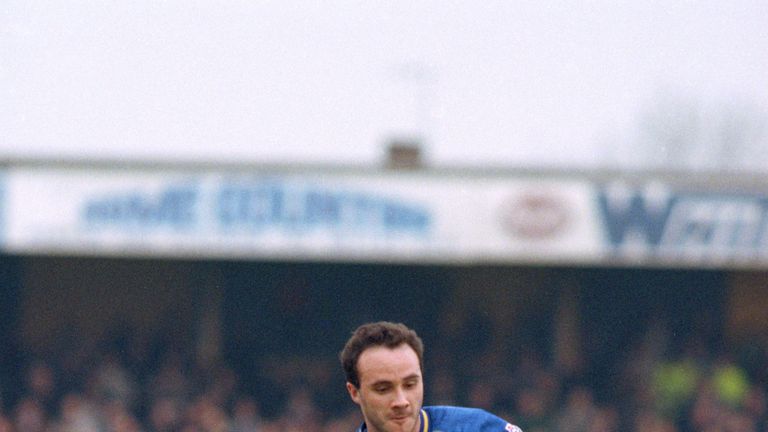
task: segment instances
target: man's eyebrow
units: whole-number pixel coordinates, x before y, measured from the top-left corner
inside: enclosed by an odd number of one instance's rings
[[[410,381],[416,379],[420,379],[422,375],[415,373],[413,373],[403,378],[402,381]],[[394,384],[393,383],[393,382],[389,380],[380,380],[372,383],[371,386],[390,385]]]

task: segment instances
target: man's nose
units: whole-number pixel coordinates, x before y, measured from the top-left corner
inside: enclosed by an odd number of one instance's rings
[[[395,398],[392,404],[399,408],[407,408],[410,403],[407,397],[406,393],[402,388],[398,388],[395,393]]]

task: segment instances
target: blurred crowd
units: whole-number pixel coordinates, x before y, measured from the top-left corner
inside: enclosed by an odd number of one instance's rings
[[[6,403],[0,414],[0,432],[214,432],[337,431],[354,429],[359,421],[353,410],[349,419],[324,417],[314,400],[315,396],[310,389],[304,387],[292,389],[283,406],[283,412],[276,417],[266,418],[262,415],[260,396],[242,392],[235,372],[221,364],[209,370],[191,369],[181,356],[171,354],[158,367],[155,373],[142,377],[134,373],[131,367],[110,353],[101,357],[96,363],[79,371],[64,371],[54,366],[52,361],[35,360],[28,365],[23,382],[24,390],[14,403]]]
[[[525,351],[511,358],[494,351],[458,356],[450,362],[427,358],[425,404],[458,404],[484,408],[506,418],[530,432],[558,431],[563,432],[768,432],[768,416],[766,394],[768,376],[765,346],[758,343],[716,352],[693,342],[670,351],[649,339],[630,346],[611,364],[591,364],[588,359],[565,371],[540,353]],[[343,382],[335,382],[339,375],[329,370],[322,384],[300,379],[306,367],[287,367],[278,381],[292,383],[279,391],[266,392],[244,385],[242,377],[222,362],[202,368],[174,350],[167,351],[154,362],[138,364],[117,350],[102,350],[73,359],[65,355],[25,360],[17,390],[9,389],[10,383],[0,383],[4,397],[0,419],[0,432],[241,432],[312,431],[345,432],[354,430],[362,419],[353,403],[345,398]],[[330,369],[338,369],[334,359],[303,359]],[[280,407],[265,413],[264,406]],[[328,394],[339,395],[329,403]]]

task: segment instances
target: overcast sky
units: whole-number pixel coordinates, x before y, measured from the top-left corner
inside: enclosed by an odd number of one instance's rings
[[[760,115],[768,112],[768,2],[764,0],[656,0],[392,1],[191,1],[3,0],[0,4],[0,157],[109,158],[224,161],[368,163],[380,161],[389,138],[422,136],[427,160],[433,165],[530,165],[591,166],[608,161],[632,160],[641,116],[665,100],[685,100],[702,107],[746,106]]]

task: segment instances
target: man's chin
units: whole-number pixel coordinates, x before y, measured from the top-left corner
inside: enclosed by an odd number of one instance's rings
[[[409,417],[397,418],[391,418],[389,423],[393,425],[393,431],[404,432],[412,432],[416,430],[415,417],[410,416]]]

